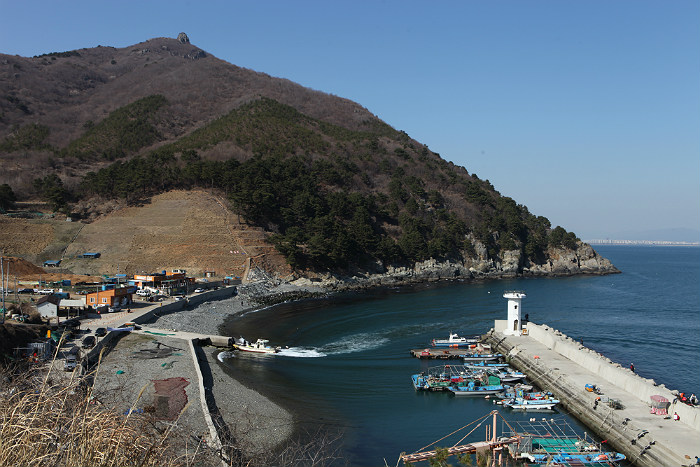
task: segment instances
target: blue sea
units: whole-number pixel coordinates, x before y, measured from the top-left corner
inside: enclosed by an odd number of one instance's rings
[[[496,408],[489,399],[459,398],[441,393],[418,393],[412,388],[410,376],[438,363],[410,358],[409,349],[427,346],[431,339],[447,337],[450,331],[465,335],[486,333],[496,319],[506,319],[506,301],[502,296],[505,290],[523,290],[527,295],[521,309],[534,322],[554,327],[625,366],[634,363],[637,373],[673,389],[700,394],[700,247],[600,246],[595,249],[623,272],[615,275],[517,279],[482,282],[458,282],[341,294],[333,297],[286,304],[228,319],[222,329],[223,334],[256,339],[260,337],[291,348],[276,356],[236,355],[221,363],[231,375],[291,410],[302,427],[312,430],[318,426],[343,432],[344,454],[352,466],[395,465],[400,452],[413,452]],[[548,416],[566,419],[582,432],[586,428],[562,411]],[[532,416],[500,410],[508,420],[525,420]],[[482,429],[469,441],[485,439]]]

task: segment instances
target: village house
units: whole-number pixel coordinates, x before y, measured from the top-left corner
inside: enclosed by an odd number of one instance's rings
[[[175,293],[183,290],[194,283],[194,278],[187,278],[184,270],[175,270],[171,272],[162,271],[161,273],[134,275],[130,283],[141,289],[148,287],[160,290],[169,294]]]
[[[109,288],[103,287],[103,289],[86,295],[86,304],[94,308],[99,305],[107,305],[111,307],[118,306],[125,306],[133,302],[134,287],[119,287]]]
[[[58,312],[59,304],[61,300],[58,296],[52,294],[41,297],[37,300],[36,305],[38,311],[41,317],[45,319],[58,318]]]

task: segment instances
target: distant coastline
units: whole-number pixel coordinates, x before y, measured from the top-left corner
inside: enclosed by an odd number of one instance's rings
[[[693,246],[697,247],[700,246],[700,242],[671,241],[653,240],[626,240],[604,239],[595,239],[591,240],[584,240],[584,242],[590,245],[630,245],[653,246]]]

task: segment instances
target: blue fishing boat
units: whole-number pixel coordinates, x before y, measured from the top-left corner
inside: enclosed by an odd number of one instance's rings
[[[591,440],[585,432],[582,438],[564,420],[544,419],[537,421],[532,418],[531,422],[516,422],[516,431],[520,439],[520,444],[508,446],[512,456],[518,460],[525,461],[527,466],[550,466],[554,465],[563,466],[616,466],[626,458],[622,453],[604,451],[601,444]]]
[[[456,396],[484,396],[496,394],[505,390],[504,386],[500,384],[490,385],[477,385],[475,381],[471,381],[465,386],[454,386],[447,388]]]
[[[557,453],[535,454],[523,455],[523,458],[536,465],[562,465],[566,466],[593,465],[598,466],[607,465],[613,465],[627,458],[623,454],[615,452],[598,452],[586,453],[561,451]]]
[[[473,369],[479,369],[500,368],[508,368],[510,364],[506,363],[499,363],[491,362],[479,361],[477,362],[465,362],[463,366]]]
[[[421,391],[445,391],[452,387],[466,386],[471,381],[481,376],[480,374],[462,365],[445,365],[441,366],[430,367],[426,372],[412,375],[412,382],[415,389]]]
[[[553,396],[550,392],[526,392],[522,386],[515,389],[515,395],[502,401],[502,405],[513,409],[528,410],[552,410],[560,401]]]

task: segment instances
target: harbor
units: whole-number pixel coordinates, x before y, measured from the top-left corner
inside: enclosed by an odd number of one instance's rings
[[[494,319],[505,318],[503,287],[500,283],[439,285],[417,291],[408,288],[365,292],[366,296],[335,297],[327,300],[290,303],[236,317],[228,328],[202,327],[201,323],[230,312],[224,301],[214,301],[204,309],[190,309],[179,302],[164,305],[181,311],[162,315],[152,327],[166,331],[174,328],[199,332],[204,335],[267,337],[271,342],[305,350],[297,359],[287,355],[270,358],[224,352],[211,368],[221,367],[225,380],[214,385],[223,395],[216,394],[216,402],[224,401],[236,377],[251,388],[259,388],[281,402],[288,393],[295,420],[314,425],[330,422],[348,428],[352,465],[377,466],[381,458],[394,459],[402,451],[410,452],[495,408],[492,398],[456,398],[448,392],[415,391],[409,377],[436,365],[468,365],[460,360],[432,360],[409,357],[407,350],[429,345],[433,338],[447,337],[449,331],[484,334],[494,326]],[[633,332],[636,323],[649,327],[638,315],[634,320],[625,319],[623,310],[649,304],[658,307],[645,293],[643,301],[630,303],[628,291],[618,303],[623,276],[615,277],[616,287],[598,301],[592,301],[589,285],[598,289],[609,284],[609,278],[581,278],[559,281],[544,279],[518,280],[508,287],[527,290],[523,312],[574,337],[578,348],[582,336],[587,346],[623,364],[625,372],[631,358],[642,376],[655,375],[655,380],[666,383],[668,387],[697,393],[693,357],[697,343],[682,338],[686,326],[673,333],[682,337],[677,346],[668,334],[671,327],[660,327],[652,342],[643,339],[646,333]],[[497,407],[511,422],[534,417],[569,421],[582,436],[586,432],[599,442],[609,438],[596,435],[563,400],[551,415]],[[342,388],[336,382],[360,372],[364,375],[380,376],[385,384],[381,390],[360,384]],[[626,327],[637,344],[631,350],[644,350],[647,359],[625,348],[625,334],[616,317],[632,322]],[[601,397],[598,409],[609,404],[604,398],[616,399],[605,384],[597,381],[603,395],[591,394],[591,408],[596,397]],[[107,321],[122,315],[129,322],[140,309],[133,309],[131,314],[119,313],[103,316]],[[693,454],[687,454],[692,458],[657,465],[689,465],[694,463]],[[483,430],[475,433],[471,441],[484,441]],[[283,377],[285,381],[280,397],[274,391]],[[522,326],[531,332],[536,328],[532,321]],[[541,351],[537,363],[548,366]],[[492,352],[509,353],[492,345]],[[605,449],[622,451],[605,442]],[[643,433],[627,428],[626,435]],[[635,282],[626,288],[638,290]],[[669,308],[677,316],[683,311]],[[663,373],[656,372],[666,362]],[[362,433],[355,443],[354,433]],[[559,401],[564,397],[552,391]],[[587,329],[587,321],[596,325]],[[229,407],[225,401],[219,407]]]
[[[527,296],[523,291],[510,291],[502,294],[507,301],[507,320],[495,320],[494,326],[471,350],[476,355],[493,350],[489,355],[506,358],[488,358],[477,364],[431,366],[427,370],[411,376],[415,391],[450,391],[454,394],[493,398],[495,403],[516,410],[551,410],[559,403],[605,443],[606,449],[593,456],[579,447],[588,441],[576,440],[572,435],[560,436],[564,432],[555,425],[565,421],[552,419],[546,423],[550,430],[544,435],[524,422],[516,432],[511,426],[507,444],[512,456],[534,464],[589,465],[602,461],[599,465],[614,465],[624,459],[636,466],[670,466],[697,465],[700,452],[700,420],[697,406],[680,402],[683,395],[636,374],[633,366],[625,368],[547,325],[539,325],[523,318],[523,301]],[[420,358],[462,358],[466,349],[442,348],[411,349],[412,356]],[[531,384],[505,385],[503,365],[509,365],[521,371]],[[500,457],[504,444],[495,443],[495,410],[492,437],[484,442],[481,449],[490,449],[492,458]],[[438,455],[435,450],[400,456],[404,463],[430,459]],[[449,455],[474,452],[471,445],[449,447]],[[541,392],[532,392],[533,385],[542,388]],[[538,448],[532,453],[534,436]]]
[[[544,390],[553,392],[565,408],[612,448],[624,454],[629,462],[640,467],[693,465],[700,454],[700,409],[677,401],[677,393],[649,379],[645,379],[551,327],[530,322],[523,326],[521,317],[523,293],[504,293],[509,300],[507,320],[496,320],[493,328],[485,337],[485,342],[506,356],[509,364],[526,374],[531,382]],[[654,395],[659,400],[667,400],[666,406],[658,411],[654,405]],[[674,420],[673,414],[678,414],[678,419]]]

